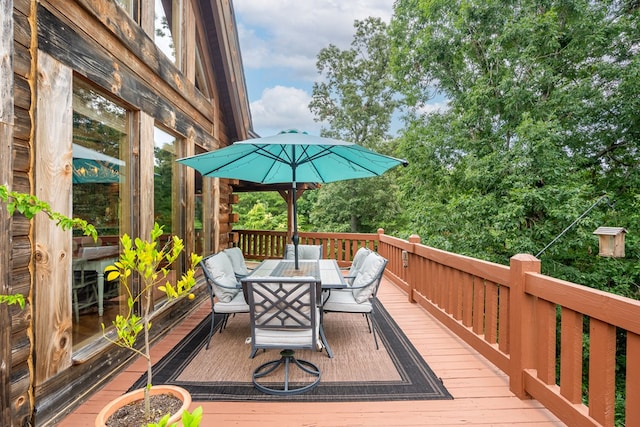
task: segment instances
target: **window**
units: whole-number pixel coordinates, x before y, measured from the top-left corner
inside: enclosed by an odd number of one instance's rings
[[[117,0],[116,2],[137,22],[139,21],[138,6],[138,0]]]
[[[155,43],[162,52],[179,67],[179,65],[176,60],[177,56],[176,51],[176,46],[178,46],[179,24],[180,22],[177,4],[176,0],[155,0]]]
[[[175,161],[177,158],[176,153],[178,149],[178,138],[155,126],[154,131],[154,221],[163,227],[164,235],[160,242],[165,242],[173,235],[183,236],[180,218],[180,213],[177,208],[179,198],[178,165]],[[155,304],[166,299],[166,295],[162,292],[156,291],[154,295]],[[173,283],[176,279],[175,270],[180,271],[182,265],[174,265],[172,276],[168,277]]]
[[[74,348],[91,341],[92,337],[102,334],[102,323],[108,326],[119,312],[121,299],[119,284],[115,282],[107,282],[104,277],[104,267],[113,263],[119,255],[119,236],[130,231],[130,195],[128,187],[128,161],[130,149],[130,115],[126,108],[77,79],[73,86],[73,158],[72,203],[73,215],[84,219],[96,226],[100,238],[95,242],[89,237],[74,233],[73,244],[72,306],[73,314]]]

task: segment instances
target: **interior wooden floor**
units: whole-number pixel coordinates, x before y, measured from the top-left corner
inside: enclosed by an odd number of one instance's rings
[[[441,378],[454,399],[446,401],[415,401],[314,403],[234,402],[193,402],[191,409],[202,405],[204,412],[202,427],[217,426],[385,426],[448,426],[463,425],[486,426],[565,426],[536,400],[520,400],[509,391],[507,377],[493,365],[439,323],[422,308],[408,302],[406,294],[390,282],[384,280],[378,295],[383,304],[436,374]],[[138,360],[61,422],[59,427],[85,427],[93,425],[95,416],[107,401],[123,393],[145,370],[144,362]],[[158,360],[196,326],[211,309],[207,300],[201,305],[196,314],[185,320],[153,348],[153,360]]]

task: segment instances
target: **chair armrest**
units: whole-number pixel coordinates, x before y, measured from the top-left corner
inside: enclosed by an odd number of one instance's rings
[[[218,282],[214,280],[212,280],[212,283],[221,288],[230,289],[239,289],[241,286],[241,282],[238,280],[237,279],[236,286],[228,286],[221,284]]]

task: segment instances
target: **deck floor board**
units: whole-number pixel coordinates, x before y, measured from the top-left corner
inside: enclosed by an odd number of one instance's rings
[[[204,411],[202,426],[320,426],[454,426],[458,425],[535,427],[550,426],[565,426],[536,400],[521,400],[509,391],[507,376],[417,305],[409,303],[405,294],[389,281],[384,280],[378,295],[385,307],[434,371],[455,399],[446,401],[334,402],[275,403],[271,402],[194,402],[192,409],[201,405]],[[110,397],[125,392],[144,370],[144,363],[139,359],[59,423],[58,427],[84,427],[93,425],[95,416]],[[209,310],[209,304],[205,301],[198,311],[175,328],[153,348],[153,360],[157,360],[179,342],[183,335],[196,326]]]

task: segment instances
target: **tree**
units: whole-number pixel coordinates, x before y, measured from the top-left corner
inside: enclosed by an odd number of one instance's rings
[[[350,49],[341,50],[333,44],[319,51],[316,65],[319,74],[323,77],[322,81],[314,83],[312,100],[309,106],[318,121],[326,121],[329,126],[320,132],[324,136],[351,141],[371,149],[391,155],[395,148],[388,135],[392,118],[399,104],[397,95],[394,91],[389,66],[389,43],[386,24],[380,19],[371,17],[354,23],[355,33]],[[397,192],[394,173],[390,172],[377,179],[353,180],[323,185],[319,190],[310,220],[315,228],[330,231],[372,232],[381,226],[397,231],[399,222]]]
[[[274,230],[287,230],[287,205],[283,198],[276,192],[250,192],[248,193],[242,193],[239,198],[239,203],[233,207],[239,215],[239,221],[234,228],[243,229]]]
[[[640,128],[637,113],[640,91],[638,8],[632,8],[630,2],[573,0],[565,1],[436,1],[401,0],[396,3],[391,29],[393,71],[412,111],[401,144],[401,156],[412,160],[401,184],[411,220],[411,226],[429,244],[505,264],[510,256],[519,252],[537,253],[605,192],[616,201],[617,213],[605,205],[594,211],[545,253],[543,268],[553,268],[555,277],[565,275],[568,280],[576,279],[573,266],[580,264],[592,272],[594,238],[590,233],[609,218],[630,220],[632,212],[622,217],[617,206],[631,206],[640,182],[637,145]],[[438,92],[448,99],[449,110],[429,115],[422,114],[423,106]],[[637,244],[632,238],[627,241],[635,254]],[[637,295],[637,288],[627,289]],[[630,269],[626,272],[639,277]]]

